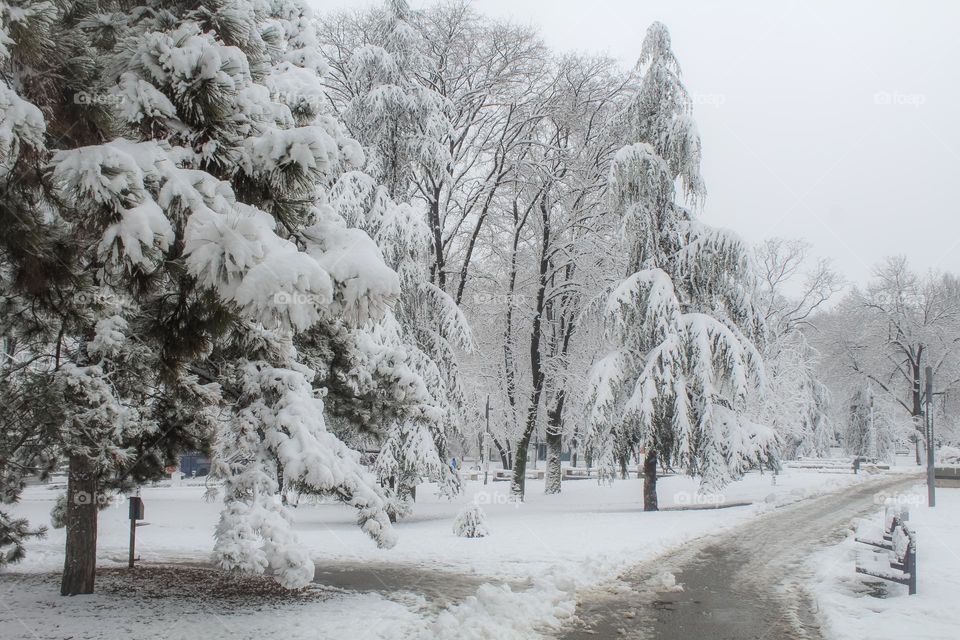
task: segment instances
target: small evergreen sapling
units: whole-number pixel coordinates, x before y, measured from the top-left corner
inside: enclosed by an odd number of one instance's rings
[[[454,521],[453,528],[453,533],[459,537],[474,538],[486,537],[490,534],[486,520],[486,515],[479,505],[474,504],[466,507],[458,513]]]

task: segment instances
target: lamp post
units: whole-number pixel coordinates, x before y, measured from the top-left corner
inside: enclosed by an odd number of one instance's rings
[[[485,412],[485,429],[483,435],[481,449],[481,458],[483,459],[484,485],[487,485],[488,481],[489,459],[489,453],[488,448],[490,410],[490,395],[487,393]]]
[[[925,390],[926,404],[926,410],[925,414],[926,420],[927,462],[928,507],[935,507],[935,474],[934,451],[934,438],[932,400],[933,390],[933,372],[932,367],[928,366],[925,368],[926,386]]]

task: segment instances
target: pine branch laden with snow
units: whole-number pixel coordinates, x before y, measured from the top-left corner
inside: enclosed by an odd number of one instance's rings
[[[291,515],[282,503],[280,482],[305,493],[334,496],[358,510],[358,525],[382,547],[392,547],[396,541],[387,512],[386,502],[374,479],[360,464],[359,455],[326,430],[323,418],[323,403],[311,385],[314,373],[298,363],[296,352],[283,337],[260,331],[252,334],[261,345],[250,345],[256,353],[265,348],[281,361],[274,364],[267,360],[251,360],[238,364],[235,371],[237,387],[241,389],[238,411],[222,429],[217,442],[214,475],[224,481],[225,506],[217,530],[215,552],[219,565],[225,569],[262,574],[268,567],[280,583],[289,588],[303,587],[313,579],[313,567],[309,552],[299,544],[291,529]]]
[[[649,29],[640,62],[648,65],[636,97],[628,112],[634,143],[619,150],[609,173],[612,199],[621,216],[630,272],[608,297],[605,314],[609,340],[617,348],[594,367],[589,390],[593,441],[602,443],[612,434],[614,446],[626,451],[641,447],[656,451],[661,459],[700,476],[702,484],[714,489],[740,476],[746,469],[768,463],[776,449],[776,433],[746,419],[747,400],[763,383],[763,360],[751,341],[760,323],[752,304],[753,276],[748,252],[740,240],[728,232],[714,230],[694,221],[690,212],[675,202],[674,179],[681,178],[695,199],[704,193],[699,177],[699,143],[675,144],[674,132],[683,129],[685,137],[695,136],[687,119],[688,106],[665,28],[657,23]]]
[[[479,505],[469,505],[459,512],[454,521],[453,528],[454,535],[467,538],[479,538],[491,535],[486,520],[486,514]]]

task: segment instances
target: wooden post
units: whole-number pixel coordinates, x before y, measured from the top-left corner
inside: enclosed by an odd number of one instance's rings
[[[130,530],[129,545],[128,568],[134,568],[135,558],[135,542],[137,521],[144,518],[143,502],[141,497],[137,496],[130,496],[128,500],[129,502],[129,512]]]
[[[129,550],[128,565],[130,569],[134,568],[135,556],[135,543],[136,521],[130,518]]]

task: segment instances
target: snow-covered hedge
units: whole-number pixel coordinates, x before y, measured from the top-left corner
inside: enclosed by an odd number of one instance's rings
[[[954,465],[960,465],[960,447],[943,446],[937,452],[937,464]]]

